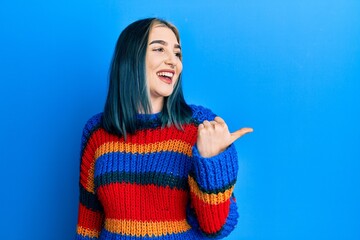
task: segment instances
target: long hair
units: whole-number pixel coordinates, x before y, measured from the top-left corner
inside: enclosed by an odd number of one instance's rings
[[[174,32],[179,43],[180,39],[178,31],[175,26],[161,19],[155,18],[146,18],[132,23],[123,30],[118,39],[116,45],[109,72],[109,87],[103,115],[103,126],[108,132],[122,136],[126,139],[126,135],[135,133],[137,129],[137,115],[139,112],[147,114],[151,114],[151,106],[148,94],[146,79],[146,65],[145,60],[149,34],[151,29],[154,24],[160,24],[166,26]],[[162,127],[174,124],[178,129],[182,129],[182,124],[190,122],[192,114],[191,108],[187,105],[183,96],[181,74],[180,74],[177,82],[171,95],[164,98],[164,104],[161,113],[161,119]]]

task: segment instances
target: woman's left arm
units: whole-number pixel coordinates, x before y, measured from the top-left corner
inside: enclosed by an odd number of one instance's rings
[[[191,195],[191,206],[189,214],[189,219],[192,225],[198,227],[205,235],[218,238],[222,238],[228,235],[234,228],[237,222],[238,213],[235,198],[233,194],[234,185],[236,181],[238,168],[237,153],[233,142],[242,136],[247,133],[252,132],[252,128],[243,128],[231,134],[224,120],[217,116],[213,121],[204,121],[198,127],[198,137],[196,145],[193,148],[193,169],[188,178]]]

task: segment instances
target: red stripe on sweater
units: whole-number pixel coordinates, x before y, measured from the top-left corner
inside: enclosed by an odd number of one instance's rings
[[[188,194],[185,190],[172,189],[169,187],[164,187],[152,185],[142,185],[127,183],[113,183],[101,186],[96,190],[100,201],[102,202],[107,218],[111,218],[128,220],[151,221],[159,221],[182,220],[186,218],[186,206],[188,199]]]
[[[103,219],[103,215],[99,212],[93,211],[87,208],[83,205],[80,202],[79,207],[78,222],[78,226],[79,225],[84,228],[88,228],[87,229],[100,231],[102,226]]]
[[[136,144],[153,143],[169,140],[179,139],[194,145],[197,137],[197,127],[192,124],[187,124],[183,126],[185,131],[177,129],[174,125],[161,129],[161,127],[156,128],[151,130],[147,129],[137,131],[135,135],[129,134],[127,137],[127,142]],[[99,146],[106,142],[117,141],[124,142],[124,138],[111,134],[107,132],[102,128],[101,128],[93,134],[98,138],[97,145]]]
[[[91,136],[88,140],[85,147],[81,157],[80,179],[80,183],[85,189],[92,188],[93,188],[93,186],[89,186],[89,177],[91,173],[93,177],[94,172],[88,171],[91,169],[93,170],[94,160],[95,162],[94,155],[97,147],[96,138],[93,137],[94,135],[98,130],[91,135]]]
[[[212,205],[204,202],[200,199],[193,193],[191,193],[192,205],[194,208],[201,228],[205,233],[210,234],[214,234],[218,232],[222,227],[225,223],[229,213],[230,205],[230,200],[217,205]]]

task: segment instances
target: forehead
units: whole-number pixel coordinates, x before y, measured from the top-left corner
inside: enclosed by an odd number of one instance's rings
[[[173,44],[178,43],[175,33],[169,28],[165,26],[159,25],[154,25],[150,31],[149,36],[149,42],[155,40],[162,40],[169,43]]]

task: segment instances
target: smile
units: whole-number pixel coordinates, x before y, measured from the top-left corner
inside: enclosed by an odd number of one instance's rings
[[[166,71],[161,71],[157,72],[157,76],[164,82],[168,84],[171,84],[172,83],[172,79],[174,75],[175,72],[173,71],[168,70]]]

